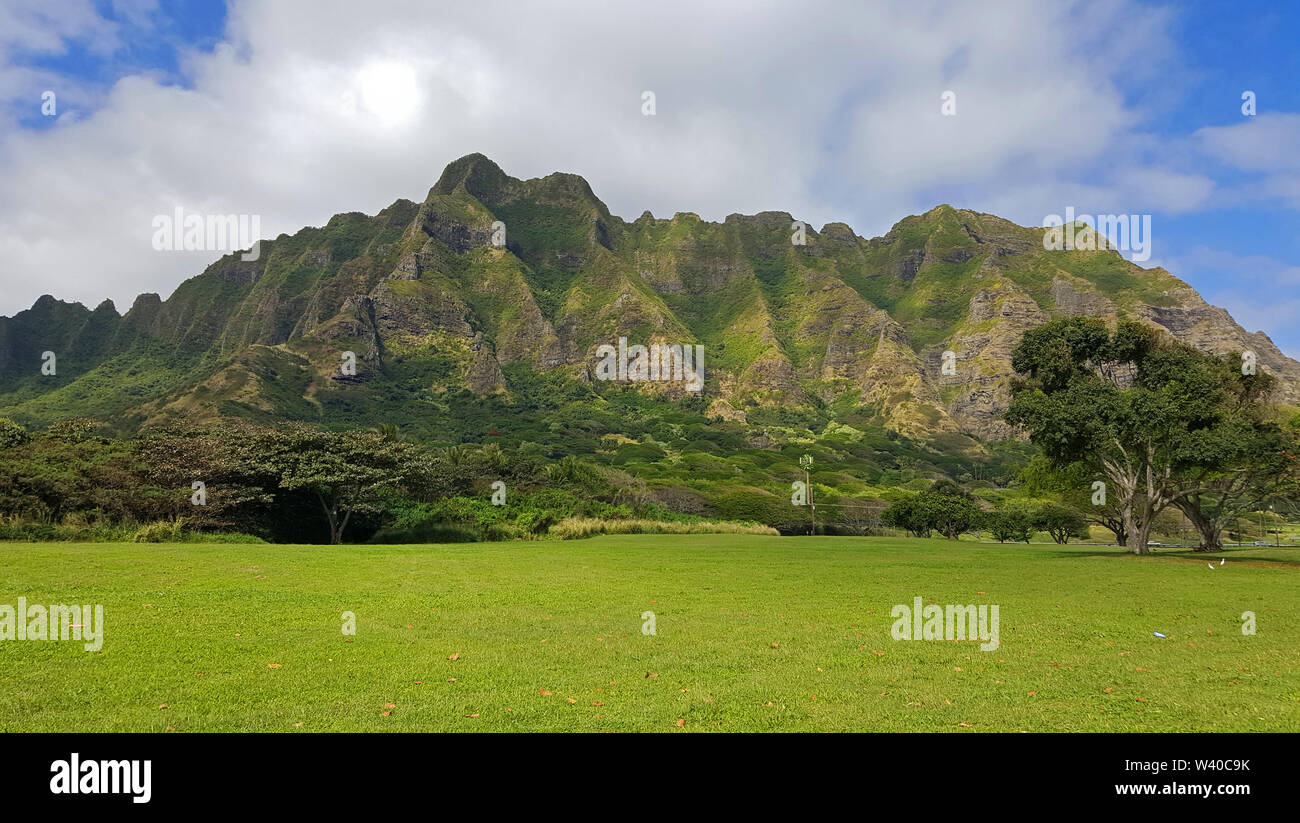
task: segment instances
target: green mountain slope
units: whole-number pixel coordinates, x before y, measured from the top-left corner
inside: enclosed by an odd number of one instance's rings
[[[1209,352],[1255,350],[1261,367],[1280,375],[1281,399],[1300,403],[1300,364],[1286,357],[1261,333],[1250,334],[1167,271],[1140,268],[1111,251],[1045,251],[1040,228],[1021,227],[993,216],[944,206],[901,220],[885,237],[863,239],[838,222],[807,232],[805,245],[792,243],[792,215],[773,211],[712,223],[686,213],[660,220],[647,213],[630,222],[611,214],[583,179],[569,173],[518,181],[477,153],[451,163],[421,204],[401,199],[376,215],[341,214],[322,226],[264,241],[257,262],[228,254],[165,299],[143,294],[123,316],[108,301],[92,311],[46,297],[13,318],[0,318],[0,414],[34,426],[71,416],[95,416],[125,431],[178,419],[304,419],[340,426],[396,422],[447,441],[482,439],[489,430],[555,443],[584,429],[596,439],[635,419],[634,408],[681,409],[748,427],[757,443],[784,425],[821,431],[829,424],[883,429],[952,454],[979,453],[983,442],[1015,435],[1000,419],[1007,400],[1010,351],[1024,330],[1062,313],[1137,317]],[[703,391],[696,394],[681,382],[599,382],[599,345],[698,344],[705,354]],[[56,352],[57,373],[41,374],[42,354]],[[356,375],[340,371],[346,352],[356,354]],[[943,371],[944,351],[954,352],[955,374]],[[618,409],[612,420],[597,425],[599,408]],[[565,413],[581,403],[586,421]]]

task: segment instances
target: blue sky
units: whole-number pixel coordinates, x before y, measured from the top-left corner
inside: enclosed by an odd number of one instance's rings
[[[180,62],[183,54],[190,50],[210,51],[221,38],[226,21],[225,3],[202,0],[159,0],[155,3],[116,3],[105,0],[95,0],[82,6],[78,15],[96,21],[84,28],[72,26],[64,33],[53,27],[60,45],[51,49],[19,37],[9,44],[6,63],[57,77],[77,90],[78,105],[64,111],[84,116],[99,108],[112,85],[126,75],[147,74],[164,83],[185,87],[192,85]],[[39,106],[17,106],[13,111],[21,128],[37,130],[56,127],[58,118],[43,115]],[[53,16],[56,10],[42,10]]]
[[[645,4],[595,18],[567,5],[486,2],[471,9],[409,1],[219,2],[69,0],[53,13],[39,0],[6,0],[0,8],[0,311],[11,315],[45,292],[92,305],[111,297],[123,312],[139,291],[169,292],[218,255],[196,252],[159,253],[149,247],[151,217],[174,209],[261,214],[264,236],[324,222],[335,211],[377,211],[398,197],[421,198],[447,161],[482,150],[517,177],[567,170],[582,174],[617,214],[694,212],[708,219],[765,209],[787,210],[815,225],[840,219],[865,236],[878,235],[903,216],[946,202],[1032,224],[1062,211],[1152,214],[1154,250],[1146,266],[1163,265],[1251,330],[1262,329],[1293,357],[1300,351],[1300,46],[1300,3],[1132,2],[951,4],[918,2],[813,4],[793,23],[783,3]],[[958,116],[939,118],[940,91],[955,90]],[[654,89],[660,111],[649,119],[638,110],[643,90]],[[41,93],[57,92],[57,116],[41,114]],[[1256,117],[1241,112],[1245,90],[1256,93]]]

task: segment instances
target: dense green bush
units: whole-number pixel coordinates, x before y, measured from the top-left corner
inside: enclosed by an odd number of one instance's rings
[[[948,482],[938,482],[930,489],[901,497],[889,506],[882,515],[883,524],[906,530],[918,537],[927,537],[935,530],[948,539],[957,539],[960,534],[970,531],[983,519],[973,497],[955,484]]]
[[[1008,506],[996,510],[984,513],[981,519],[984,526],[998,542],[1029,542],[1034,527],[1031,514],[1023,509]]]

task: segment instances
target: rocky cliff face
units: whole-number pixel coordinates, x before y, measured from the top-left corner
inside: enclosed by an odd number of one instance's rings
[[[1263,333],[1247,331],[1164,269],[1142,269],[1111,251],[1045,251],[1041,229],[1021,227],[996,217],[944,206],[901,221],[884,237],[864,240],[843,224],[829,224],[797,243],[791,214],[768,212],[709,223],[690,213],[657,219],[647,212],[631,223],[611,214],[582,178],[567,174],[517,181],[480,154],[450,164],[422,203],[400,200],[377,215],[339,214],[326,225],[263,242],[258,262],[223,257],[165,301],[143,294],[123,317],[107,302],[93,311],[47,297],[13,318],[0,318],[0,412],[39,423],[81,413],[89,396],[127,427],[172,419],[248,413],[310,418],[348,392],[366,391],[386,402],[435,402],[438,394],[461,390],[516,399],[519,370],[591,382],[601,344],[701,344],[706,354],[703,399],[712,415],[742,421],[756,409],[817,409],[824,417],[865,419],[921,441],[962,433],[986,440],[1015,436],[1000,418],[1007,405],[1011,351],[1025,330],[1058,315],[1133,316],[1207,352],[1255,351],[1260,367],[1279,376],[1279,399],[1300,404],[1300,364],[1284,356]],[[629,387],[674,400],[693,394],[680,384],[647,382]],[[39,374],[44,351],[60,356],[57,376]],[[357,374],[341,371],[346,351],[356,356]]]

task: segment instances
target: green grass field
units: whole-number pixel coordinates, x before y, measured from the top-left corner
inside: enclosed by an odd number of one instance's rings
[[[0,604],[104,604],[103,650],[87,653],[79,642],[0,641],[0,731],[914,731],[1300,731],[1300,549],[1234,548],[1214,557],[1172,553],[1140,558],[1098,547],[1020,546],[911,539],[629,535],[564,542],[348,547],[254,545],[0,544]],[[1001,648],[984,653],[974,641],[894,641],[890,610],[919,596],[936,604],[998,604]],[[1242,612],[1256,612],[1257,635],[1242,635]],[[344,611],[356,613],[356,636],[342,634]],[[656,635],[641,633],[645,611],[655,612]]]

